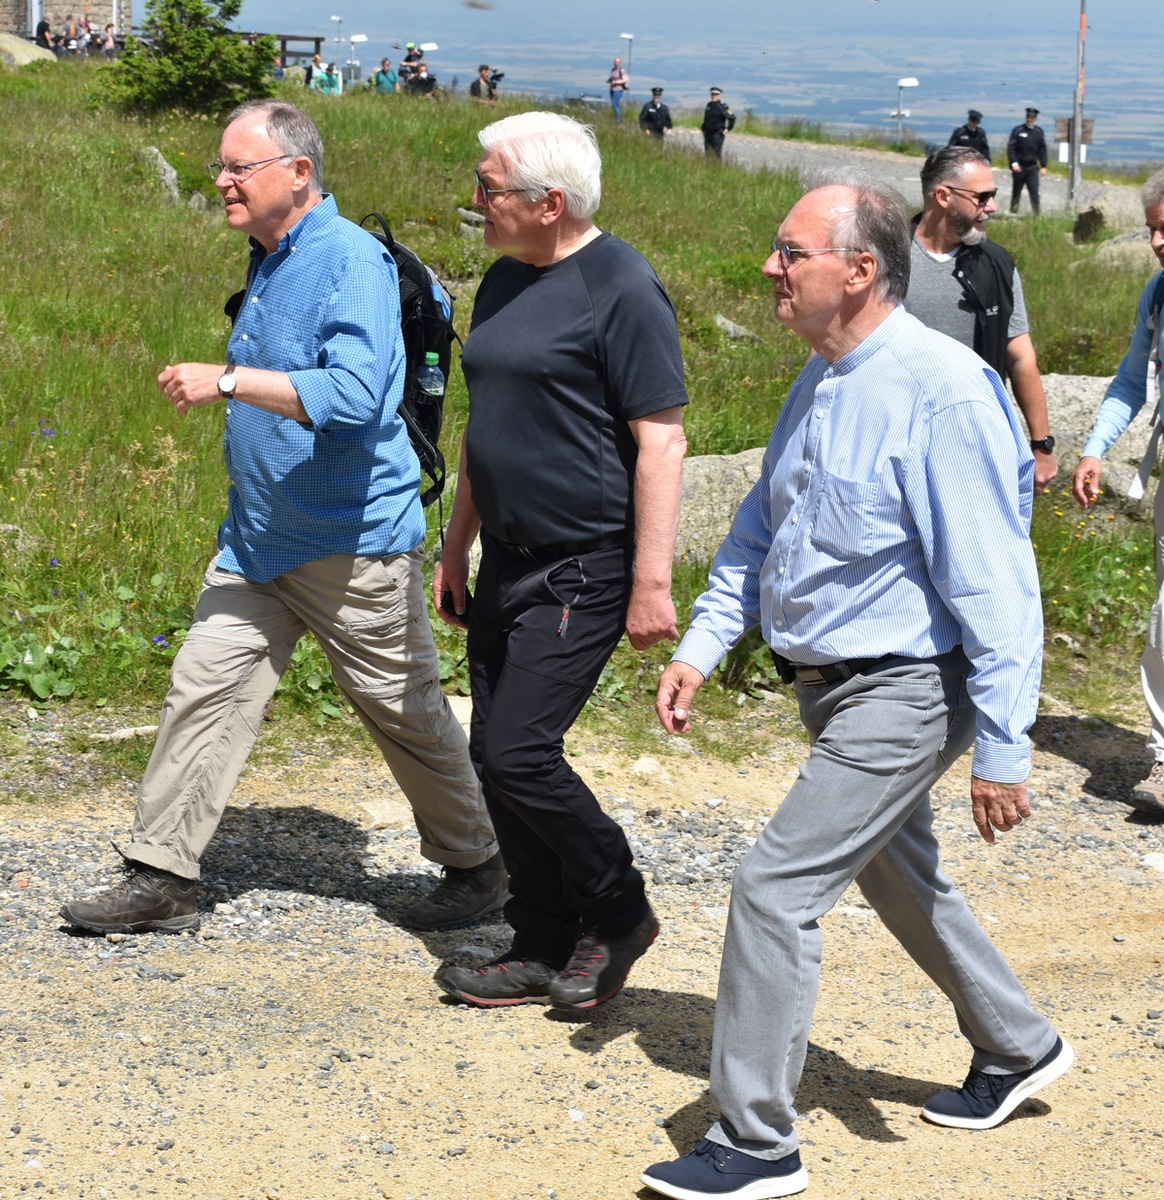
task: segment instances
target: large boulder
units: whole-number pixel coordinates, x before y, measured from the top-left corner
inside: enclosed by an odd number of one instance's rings
[[[1116,233],[1133,229],[1143,224],[1144,215],[1137,190],[1125,187],[1113,187],[1078,212],[1074,227],[1074,241],[1079,242],[1092,241]]]
[[[1111,377],[1070,376],[1050,374],[1043,376],[1050,426],[1057,440],[1056,451],[1061,467],[1055,486],[1067,487]],[[1140,515],[1150,519],[1156,479],[1150,478],[1143,501],[1127,500],[1127,490],[1136,474],[1147,444],[1154,405],[1145,404],[1125,432],[1104,457],[1103,490],[1130,515]]]
[[[762,447],[727,456],[698,456],[687,459],[684,465],[682,505],[675,557],[698,562],[710,562],[727,532],[735,512],[743,498],[759,478],[764,451]]]
[[[1123,234],[1104,242],[1097,249],[1093,259],[1112,271],[1130,273],[1145,278],[1160,265],[1152,248],[1146,229]]]
[[[0,63],[9,66],[21,66],[32,62],[44,60],[51,61],[58,61],[53,53],[15,34],[0,33]]]

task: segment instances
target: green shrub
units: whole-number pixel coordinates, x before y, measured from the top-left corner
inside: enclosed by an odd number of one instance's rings
[[[248,43],[230,25],[242,9],[242,0],[148,0],[144,25],[148,41],[128,36],[124,52],[116,62],[101,69],[105,96],[118,107],[128,111],[155,112],[171,108],[209,114],[220,114],[248,99],[273,96],[276,84],[270,70],[277,51],[275,40],[267,34]]]

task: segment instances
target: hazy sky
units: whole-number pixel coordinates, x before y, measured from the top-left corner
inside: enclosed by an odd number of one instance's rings
[[[506,72],[505,86],[537,94],[602,93],[613,54],[629,57],[633,100],[655,81],[665,86],[668,101],[682,107],[704,104],[709,84],[723,86],[732,104],[784,116],[799,115],[842,128],[884,127],[896,102],[896,79],[916,75],[922,85],[905,97],[916,131],[925,138],[945,137],[970,104],[988,113],[988,129],[1003,138],[1028,101],[1039,105],[1046,119],[1069,114],[1075,73],[1080,0],[979,0],[978,4],[928,0],[735,0],[716,5],[700,0],[591,0],[569,7],[542,0],[433,0],[408,9],[365,0],[245,0],[239,26],[269,32],[325,36],[365,34],[369,42],[355,51],[368,73],[383,55],[400,58],[392,43],[434,41],[441,49],[428,58],[437,79],[466,86],[481,61]],[[1086,103],[1111,156],[1164,157],[1164,137],[1155,140],[1156,116],[1164,106],[1164,74],[1157,69],[1164,23],[1164,0],[1088,0]],[[328,46],[327,58],[347,59],[349,46]]]

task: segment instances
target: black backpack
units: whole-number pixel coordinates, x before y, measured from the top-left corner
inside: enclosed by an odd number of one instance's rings
[[[445,461],[438,444],[443,421],[443,397],[435,397],[420,389],[417,374],[428,352],[435,352],[447,384],[451,363],[453,341],[461,342],[453,325],[455,299],[436,274],[410,249],[395,239],[385,218],[374,211],[363,218],[359,224],[386,247],[395,262],[399,279],[401,316],[407,371],[403,397],[398,411],[405,423],[423,472],[431,481],[430,486],[421,486],[420,497],[423,506],[429,506],[441,496],[445,483]],[[380,229],[366,228],[370,221],[379,225]]]
[[[444,457],[438,444],[443,421],[443,397],[435,397],[419,388],[417,374],[428,352],[435,352],[447,383],[451,362],[453,340],[460,341],[453,324],[455,298],[432,270],[425,265],[414,252],[394,238],[384,217],[378,213],[370,213],[359,223],[363,228],[369,220],[377,222],[381,228],[366,230],[387,249],[396,264],[399,284],[402,332],[406,357],[406,376],[403,395],[398,411],[405,424],[423,473],[432,483],[420,489],[420,502],[426,507],[437,501],[443,492],[446,474]],[[224,309],[233,326],[245,296],[245,288],[227,299]]]

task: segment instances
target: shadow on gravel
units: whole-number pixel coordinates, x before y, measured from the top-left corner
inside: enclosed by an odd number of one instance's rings
[[[1151,754],[1146,750],[1144,735],[1095,717],[1061,716],[1047,716],[1039,718],[1030,731],[1031,740],[1040,750],[1072,761],[1090,772],[1082,787],[1089,794],[1100,799],[1125,805],[1132,809],[1130,819],[1144,823],[1160,823],[1164,815],[1141,812],[1134,808],[1131,798],[1132,789],[1146,776],[1151,766]]]
[[[436,879],[425,871],[429,862],[416,853],[416,872],[397,871],[369,876],[363,862],[369,851],[369,835],[356,824],[309,806],[281,807],[274,809],[229,806],[215,836],[202,859],[203,903],[213,903],[257,889],[290,891],[374,905],[380,918],[396,924],[394,915],[435,885]]]
[[[890,1104],[919,1109],[934,1093],[956,1084],[951,1080],[937,1082],[875,1069],[859,1069],[841,1055],[811,1042],[795,1104],[803,1124],[814,1112],[827,1111],[861,1140],[889,1144],[911,1140],[909,1132],[899,1132],[890,1127],[891,1120],[901,1123],[899,1113],[886,1115],[880,1106]],[[665,1127],[676,1156],[687,1153],[720,1115],[707,1090],[698,1098],[669,1115]],[[1051,1106],[1038,1099],[1025,1101],[1011,1118],[1011,1122],[1036,1118],[1052,1112]],[[810,1146],[811,1133],[805,1125],[800,1132]],[[935,1129],[916,1116],[918,1128]],[[655,1195],[645,1189],[637,1195]],[[660,1159],[667,1156],[661,1147]]]

